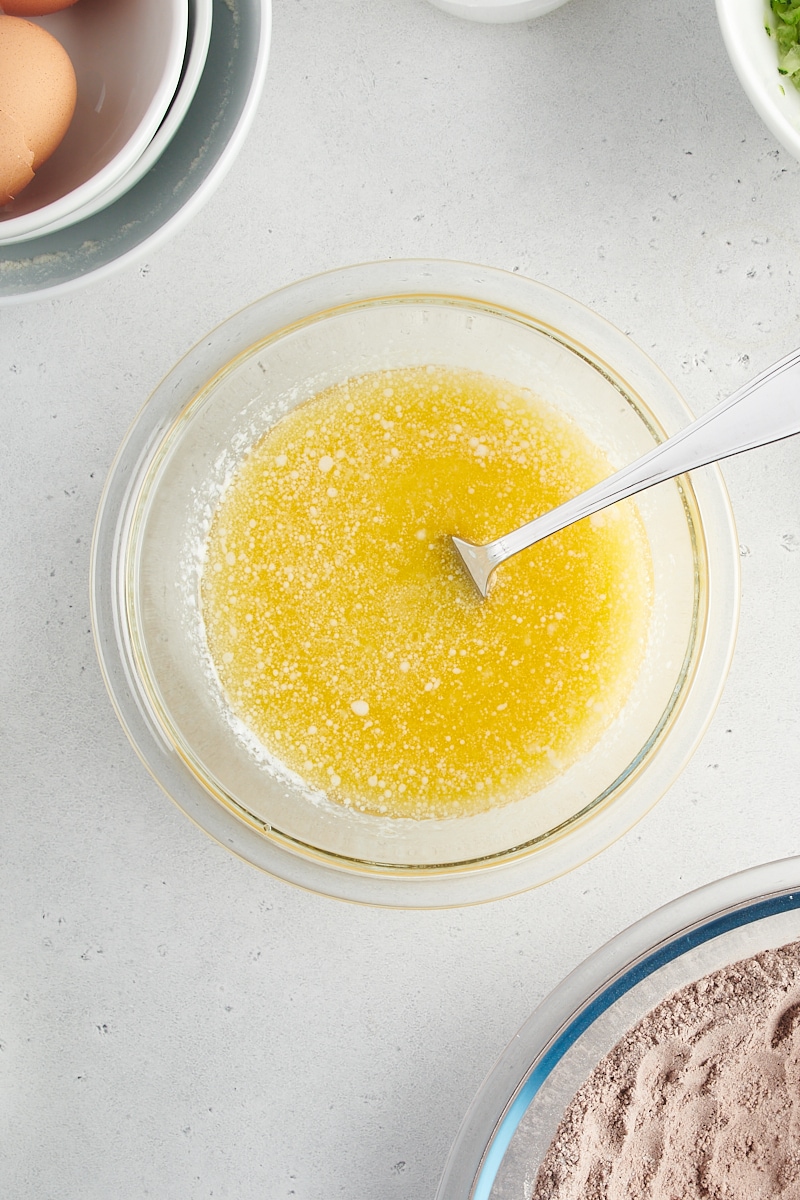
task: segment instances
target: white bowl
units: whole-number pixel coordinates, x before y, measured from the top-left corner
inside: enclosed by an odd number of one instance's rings
[[[53,296],[109,274],[130,261],[138,261],[184,224],[206,201],[232,165],[255,115],[265,83],[270,44],[271,0],[214,0],[214,16],[207,62],[195,96],[178,131],[160,159],[138,184],[106,209],[65,229],[18,244],[0,247],[0,304],[16,304],[27,297]]]
[[[543,15],[565,4],[568,0],[429,0],[437,7],[446,12],[469,20],[492,23],[505,23],[528,20]]]
[[[800,93],[789,78],[778,73],[777,40],[767,32],[772,19],[768,5],[760,0],[716,0],[717,14],[724,42],[735,71],[744,90],[762,120],[775,137],[795,158],[800,159]]]
[[[78,93],[75,115],[63,141],[26,189],[6,209],[5,219],[0,219],[0,244],[11,238],[33,235],[101,194],[132,167],[153,138],[176,92],[185,55],[188,23],[188,0],[83,0],[75,6],[35,21],[54,35],[67,50],[76,72]]]
[[[166,115],[155,135],[142,154],[129,170],[98,196],[93,197],[73,211],[37,230],[36,237],[56,232],[85,219],[109,206],[138,183],[160,158],[177,132],[191,104],[204,69],[210,42],[213,13],[213,0],[189,0],[189,30],[186,56],[178,88]],[[30,234],[22,234],[4,240],[7,245],[29,240]]]

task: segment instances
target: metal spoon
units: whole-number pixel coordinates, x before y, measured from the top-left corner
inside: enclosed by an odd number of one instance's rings
[[[453,535],[452,541],[473,581],[484,598],[488,593],[491,576],[498,565],[539,541],[575,522],[638,492],[690,470],[793,435],[800,432],[800,352],[800,348],[775,363],[703,416],[634,462],[555,509],[484,545],[477,545]]]

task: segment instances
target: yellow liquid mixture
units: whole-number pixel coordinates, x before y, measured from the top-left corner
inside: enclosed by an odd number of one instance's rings
[[[289,414],[252,447],[218,504],[208,536],[200,593],[208,646],[228,704],[272,755],[330,799],[369,813],[418,818],[457,816],[483,811],[533,792],[584,754],[621,711],[644,655],[651,604],[651,565],[647,541],[636,508],[629,500],[552,536],[498,568],[488,600],[480,599],[448,540],[451,533],[483,543],[550,509],[612,472],[610,463],[576,426],[530,393],[476,372],[429,366],[368,374],[327,389]]]

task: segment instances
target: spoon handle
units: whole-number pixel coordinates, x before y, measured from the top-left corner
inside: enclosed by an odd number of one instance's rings
[[[687,471],[800,432],[800,352],[799,348],[775,363],[707,413],[632,463],[566,503],[486,545],[494,566],[551,534],[622,499]]]

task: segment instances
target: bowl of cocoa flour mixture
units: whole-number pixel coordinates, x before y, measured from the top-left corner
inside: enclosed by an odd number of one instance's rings
[[[436,1200],[800,1200],[800,857],[754,868],[692,892],[636,923],[586,960],[534,1012],[490,1073],[466,1116],[447,1163]]]

